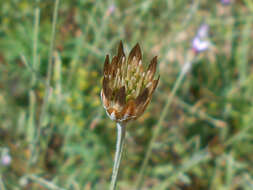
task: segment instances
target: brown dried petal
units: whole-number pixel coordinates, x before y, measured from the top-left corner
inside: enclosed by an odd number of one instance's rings
[[[103,70],[104,76],[107,76],[109,74],[110,68],[110,64],[109,55],[106,55],[106,58],[104,64],[104,72]]]
[[[103,91],[106,99],[111,100],[112,96],[112,91],[109,86],[109,79],[108,78],[104,78],[103,81]]]
[[[154,74],[155,76],[157,61],[157,56],[155,56],[151,61],[151,62],[148,68],[148,71],[150,71],[150,80],[153,79]]]
[[[124,106],[126,102],[126,93],[124,85],[123,87],[122,87],[117,91],[116,95],[115,100],[119,105]]]
[[[132,64],[131,63],[134,57],[136,58],[137,62],[139,62],[142,58],[141,49],[138,43],[137,43],[131,51],[128,58],[128,64]]]
[[[119,62],[122,57],[125,57],[125,55],[122,41],[121,40],[118,48],[118,53],[117,58],[118,56],[118,60]]]
[[[136,101],[135,101],[137,106],[141,104],[145,103],[145,102],[147,99],[149,95],[149,91],[146,87],[142,92],[136,99]]]
[[[101,96],[103,104],[106,109],[110,106],[110,101],[106,98],[104,93],[102,89],[101,94]]]
[[[136,105],[134,100],[129,100],[126,105],[122,111],[123,115],[126,116],[126,115],[131,117],[135,115]]]
[[[160,77],[160,75],[159,75],[157,80],[154,80],[152,83],[152,85],[151,96],[152,94],[157,87]]]
[[[117,56],[114,56],[111,62],[110,69],[111,71],[110,72],[113,78],[115,77],[117,72],[118,66],[119,65]]]
[[[149,96],[146,101],[140,108],[138,111],[138,116],[142,115],[143,113],[147,107],[149,103],[150,102],[152,97],[150,96]]]

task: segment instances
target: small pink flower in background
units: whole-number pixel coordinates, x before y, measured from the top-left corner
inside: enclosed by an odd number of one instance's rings
[[[193,39],[192,42],[192,48],[195,53],[199,53],[205,51],[209,48],[211,44],[209,40],[208,39],[209,26],[206,24],[202,24],[199,28],[196,35]]]
[[[1,164],[5,166],[6,166],[10,165],[12,160],[11,156],[7,153],[4,153],[1,158]]]
[[[115,12],[116,8],[117,7],[113,4],[109,6],[106,12],[106,16],[110,16],[111,15]]]
[[[208,37],[209,27],[207,24],[202,24],[198,30],[197,32],[197,36],[200,38],[207,38]]]

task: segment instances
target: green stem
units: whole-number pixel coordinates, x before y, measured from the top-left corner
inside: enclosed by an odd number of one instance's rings
[[[24,176],[26,177],[23,179],[28,179],[35,182],[48,189],[53,190],[66,190],[63,188],[59,187],[52,182],[44,179],[35,175],[30,175],[28,176]]]
[[[55,35],[57,19],[59,5],[59,1],[61,0],[55,0],[54,12],[53,16],[52,33],[50,42],[50,46],[48,62],[47,75],[46,82],[46,86],[45,95],[43,101],[41,113],[39,121],[39,128],[41,127],[47,110],[49,94],[50,90],[50,84],[52,72],[53,56],[54,45],[55,39]]]
[[[144,161],[143,161],[139,175],[137,179],[136,186],[136,190],[138,190],[140,189],[142,184],[145,171],[149,160],[151,155],[153,146],[161,130],[162,126],[162,124],[164,121],[170,106],[175,95],[184,78],[184,77],[191,67],[192,63],[193,62],[186,62],[178,78],[177,79],[175,84],[168,98],[165,106],[162,111],[161,116],[154,130],[153,136],[152,137],[145,155]]]
[[[37,54],[38,46],[38,42],[39,26],[40,14],[40,10],[38,6],[35,8],[35,12],[34,27],[33,44],[33,66],[32,64],[33,70],[37,71],[38,67]],[[36,73],[32,73],[32,88],[35,85],[36,81]]]
[[[111,181],[110,190],[115,190],[116,188],[118,173],[121,159],[124,145],[125,139],[126,130],[125,129],[125,124],[121,123],[117,123],[117,136],[116,151],[114,160],[114,164],[113,168],[112,177]]]
[[[35,90],[31,89],[29,93],[29,115],[28,128],[27,132],[30,149],[33,154],[35,151],[35,143],[34,143],[36,136],[36,129],[34,121],[35,115],[35,107],[36,99],[34,91]],[[40,14],[40,10],[38,5],[38,1],[36,2],[37,4],[35,10],[34,26],[33,43],[33,56],[32,67],[33,71],[37,71],[38,65],[37,58],[38,42],[39,26]],[[35,85],[36,85],[36,72],[32,72],[32,75],[31,86],[33,89]],[[32,165],[33,157],[31,157],[29,161],[29,167],[31,163]]]
[[[0,175],[0,190],[5,190],[5,188],[2,178],[1,173]]]
[[[47,74],[46,79],[46,84],[45,93],[42,104],[41,112],[39,118],[38,126],[37,130],[37,134],[35,142],[35,144],[36,146],[38,142],[40,137],[41,128],[43,124],[45,117],[48,105],[49,96],[50,88],[51,88],[50,85],[52,72],[53,58],[53,53],[55,41],[55,37],[57,18],[58,14],[59,2],[61,0],[55,0],[54,11],[53,15],[52,32],[50,43],[49,55],[48,60]],[[37,155],[34,153],[35,154],[32,162],[34,163],[37,159]]]

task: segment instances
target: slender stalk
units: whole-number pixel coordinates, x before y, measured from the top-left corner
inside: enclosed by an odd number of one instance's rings
[[[35,8],[35,12],[34,27],[33,44],[33,66],[32,64],[33,70],[37,71],[38,65],[37,57],[38,43],[39,26],[40,16],[40,10],[38,6]],[[36,74],[34,73],[32,73],[32,86],[35,85],[36,79]]]
[[[39,128],[40,128],[43,122],[45,115],[45,114],[47,110],[49,94],[50,90],[50,85],[53,61],[53,54],[55,38],[56,26],[58,13],[59,3],[60,0],[55,0],[55,3],[53,16],[52,33],[50,43],[50,47],[48,61],[47,75],[46,82],[46,86],[45,95],[43,101],[42,108],[39,120]]]
[[[163,123],[167,114],[169,108],[176,93],[184,78],[184,77],[191,67],[192,63],[193,62],[186,62],[181,72],[174,85],[172,90],[162,111],[161,116],[155,128],[154,127],[154,132],[145,155],[144,161],[142,163],[141,169],[139,175],[137,179],[136,186],[136,190],[139,190],[141,187],[143,181],[144,173],[146,169],[147,165],[151,155],[153,146],[160,132],[162,127],[162,123]]]
[[[3,182],[2,177],[0,174],[0,190],[5,190],[6,189]]]
[[[125,129],[125,124],[121,123],[117,123],[117,136],[116,151],[114,160],[114,164],[113,169],[111,181],[110,190],[115,190],[116,188],[118,173],[121,159],[124,145],[125,139],[126,130]]]
[[[35,107],[36,99],[35,94],[33,89],[32,89],[31,89],[29,93],[29,106],[30,104],[29,114],[28,133],[27,133],[29,141],[30,147],[30,149],[32,153],[35,152],[35,148],[36,148],[34,143],[35,139],[36,133],[35,134],[36,129],[34,121],[35,115]],[[35,9],[34,27],[33,44],[33,54],[32,69],[35,71],[37,71],[38,65],[37,59],[38,41],[39,28],[40,12],[38,5],[37,5]],[[32,76],[31,85],[32,88],[35,86],[36,82],[36,73],[34,72],[32,72]],[[33,157],[31,157],[31,158],[29,161],[29,165],[32,163]]]
[[[24,179],[28,179],[37,183],[46,188],[50,190],[66,190],[63,188],[59,187],[52,182],[44,179],[38,176],[34,175],[29,175],[24,177],[26,178]]]
[[[55,41],[56,24],[57,22],[58,12],[59,4],[60,0],[55,0],[54,11],[53,15],[52,32],[51,36],[49,53],[48,62],[47,73],[46,80],[46,84],[45,93],[42,104],[41,112],[39,118],[38,126],[37,130],[37,134],[35,142],[35,146],[37,145],[38,141],[39,141],[41,128],[43,124],[47,109],[48,105],[49,94],[50,90],[50,85],[52,72],[53,58],[53,53]],[[35,157],[33,160],[33,162],[35,162],[37,158]]]

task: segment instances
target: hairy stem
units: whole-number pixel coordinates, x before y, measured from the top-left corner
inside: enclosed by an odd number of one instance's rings
[[[115,190],[116,188],[117,179],[120,163],[122,155],[124,143],[125,141],[125,136],[126,132],[125,128],[125,124],[121,123],[117,123],[117,136],[116,151],[114,160],[114,164],[113,169],[111,181],[110,190]]]

